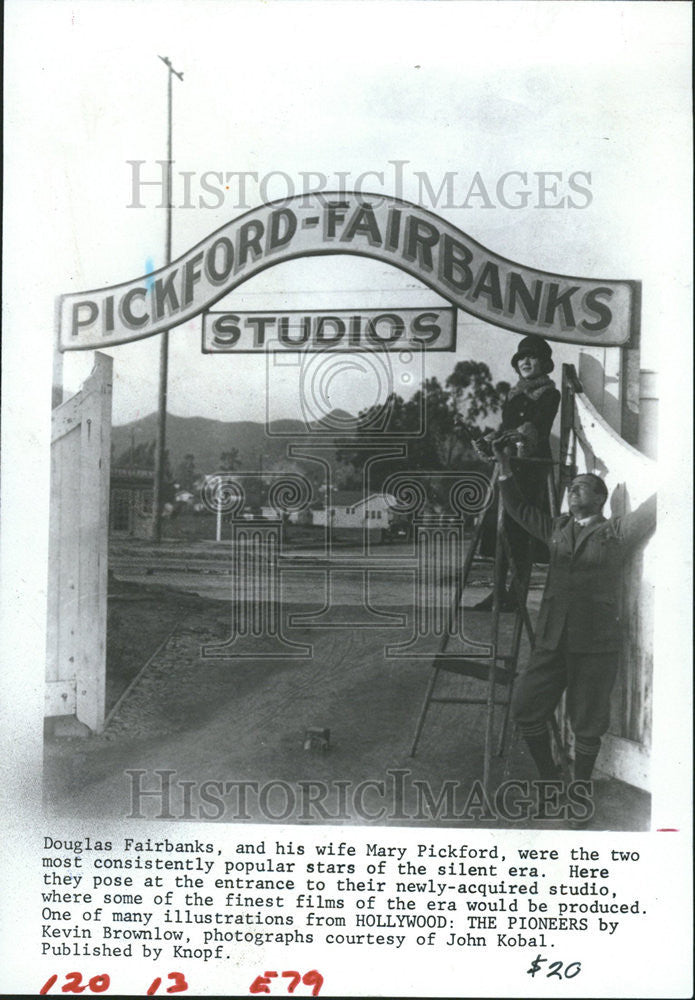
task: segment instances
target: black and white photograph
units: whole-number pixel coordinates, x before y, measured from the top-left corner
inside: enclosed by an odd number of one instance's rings
[[[692,988],[691,311],[691,10],[683,3],[390,0],[15,1],[7,4],[2,490],[3,785],[7,822],[3,880],[3,995],[164,995],[689,997]]]

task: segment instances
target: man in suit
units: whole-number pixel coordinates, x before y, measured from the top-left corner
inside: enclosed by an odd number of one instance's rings
[[[566,688],[568,713],[575,737],[575,780],[589,780],[609,721],[610,695],[616,676],[621,635],[621,573],[625,557],[654,530],[656,519],[656,498],[654,494],[632,513],[607,519],[601,514],[608,495],[604,480],[592,473],[576,476],[568,491],[569,513],[555,519],[527,502],[515,482],[508,453],[502,443],[495,443],[494,452],[500,467],[500,490],[506,512],[531,534],[549,546],[549,569],[537,624],[534,645],[527,670],[520,675],[513,702],[513,714],[543,780],[557,777],[547,724]]]

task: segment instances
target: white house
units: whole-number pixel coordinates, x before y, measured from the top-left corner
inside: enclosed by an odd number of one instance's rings
[[[185,505],[186,506],[193,506],[196,500],[196,495],[189,490],[184,488],[185,489],[177,489],[174,499],[176,503]]]
[[[330,525],[337,528],[358,528],[370,530],[383,529],[388,527],[396,502],[395,498],[389,494],[375,492],[366,497],[361,491],[338,490],[331,495],[330,504],[322,509],[313,511],[313,524],[318,525]]]

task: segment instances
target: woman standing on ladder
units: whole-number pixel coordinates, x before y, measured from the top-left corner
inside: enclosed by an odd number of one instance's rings
[[[548,509],[547,481],[552,459],[549,437],[562,396],[548,374],[554,369],[551,346],[541,336],[531,335],[523,338],[510,362],[519,376],[517,384],[511,388],[502,409],[502,420],[499,430],[478,441],[478,449],[484,457],[492,457],[491,440],[516,445],[515,478],[527,502],[544,510]],[[530,569],[534,554],[532,545],[541,546],[516,522],[505,513],[504,525],[513,558],[522,580]],[[496,512],[492,509],[486,514],[481,543],[481,554],[494,557],[496,531]],[[515,610],[517,602],[512,588],[507,590],[506,580],[508,568],[507,560],[503,557],[501,578],[495,582],[499,592],[500,609],[506,611]],[[492,610],[493,592],[473,607],[476,611]],[[536,552],[537,561],[547,562],[547,550]],[[524,459],[536,459],[525,463]]]

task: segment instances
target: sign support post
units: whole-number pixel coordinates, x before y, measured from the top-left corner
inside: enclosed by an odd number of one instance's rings
[[[63,389],[64,363],[63,354],[60,348],[60,314],[58,309],[56,309],[53,349],[52,380],[52,399],[51,408],[54,409],[63,403]]]

